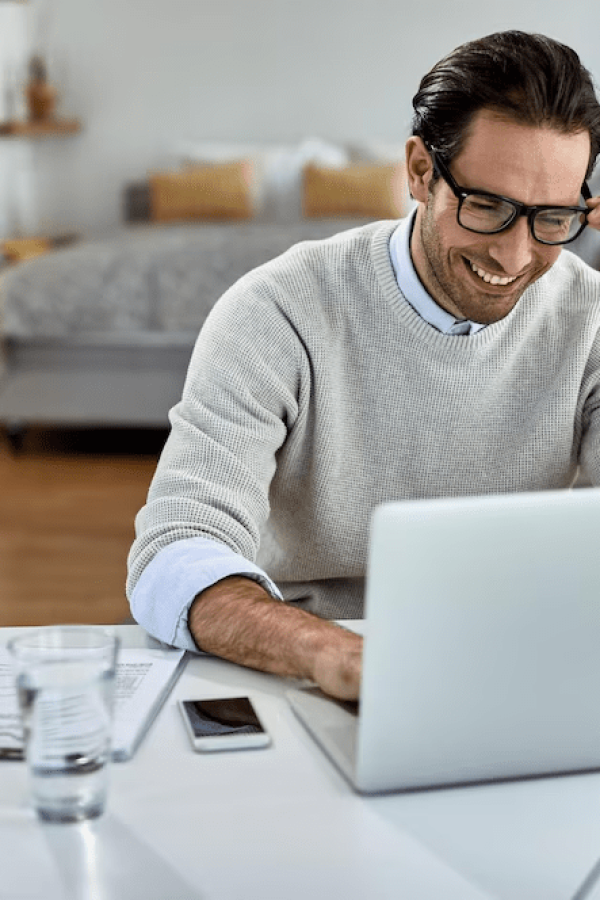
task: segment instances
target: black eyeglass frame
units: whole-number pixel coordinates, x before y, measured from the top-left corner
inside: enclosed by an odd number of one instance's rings
[[[588,207],[547,205],[533,206],[528,206],[514,199],[482,190],[468,190],[462,187],[455,181],[442,157],[436,149],[426,145],[432,159],[434,167],[448,185],[458,200],[457,215],[457,222],[463,228],[473,233],[484,234],[496,234],[508,229],[521,216],[527,216],[530,231],[534,239],[541,244],[552,246],[557,246],[570,243],[580,236],[587,226],[587,216],[591,211]],[[460,220],[460,211],[465,200],[472,195],[481,196],[506,203],[513,207],[514,214],[505,224],[491,231],[480,231],[464,225]],[[534,220],[538,213],[551,210],[558,210],[583,214],[585,218],[575,235],[563,241],[546,241],[536,236],[534,228]],[[590,199],[592,195],[588,184],[584,180],[581,190],[581,194],[585,200]]]

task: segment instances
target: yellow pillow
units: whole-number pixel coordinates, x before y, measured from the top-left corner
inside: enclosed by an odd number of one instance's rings
[[[179,171],[154,173],[149,176],[150,198],[150,219],[159,222],[201,219],[249,219],[254,213],[253,169],[251,161],[241,160],[229,163],[201,166],[193,166]]]
[[[47,252],[52,248],[51,240],[44,238],[15,238],[3,242],[1,246],[5,258],[12,262],[18,262],[34,258]]]
[[[342,168],[327,168],[309,164],[303,169],[303,214],[308,217],[343,216],[355,216],[379,218],[398,218],[405,214],[403,196],[404,163],[355,163]]]

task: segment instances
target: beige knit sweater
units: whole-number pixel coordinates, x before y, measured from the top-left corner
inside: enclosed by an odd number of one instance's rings
[[[508,317],[469,337],[444,336],[421,319],[400,293],[389,257],[389,241],[395,222],[379,222],[318,242],[304,243],[244,277],[218,301],[198,338],[181,402],[172,410],[172,428],[146,503],[137,520],[137,537],[130,555],[129,593],[156,552],[172,542],[196,536],[213,538],[259,564],[279,586],[284,596],[330,617],[361,616],[370,513],[376,504],[396,499],[561,488],[571,484],[581,463],[594,483],[600,485],[600,275],[565,250],[550,271],[527,291]]]

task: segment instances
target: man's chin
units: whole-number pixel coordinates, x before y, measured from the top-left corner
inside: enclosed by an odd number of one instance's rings
[[[482,310],[480,306],[472,315],[463,314],[468,319],[473,322],[484,326],[493,324],[506,318],[513,310],[519,301],[521,294],[514,301],[509,304],[503,303],[492,309]]]
[[[516,286],[499,287],[490,285],[483,288],[472,288],[467,292],[463,290],[462,294],[453,305],[459,312],[461,317],[478,324],[487,325],[500,321],[508,316],[518,303],[529,283]]]

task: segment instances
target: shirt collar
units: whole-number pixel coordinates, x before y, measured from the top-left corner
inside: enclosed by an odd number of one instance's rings
[[[417,210],[413,210],[409,216],[401,220],[392,234],[390,241],[390,255],[399,289],[412,307],[423,319],[444,334],[473,334],[485,327],[485,325],[467,320],[458,320],[451,314],[438,305],[427,292],[416,273],[410,252],[410,240]]]

